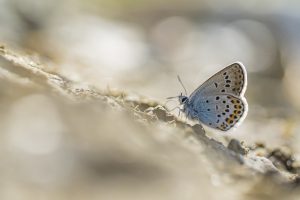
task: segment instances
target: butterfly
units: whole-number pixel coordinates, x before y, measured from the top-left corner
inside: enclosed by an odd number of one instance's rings
[[[247,85],[247,73],[245,68],[242,63],[236,62],[226,67],[222,70],[218,72],[197,88],[189,97],[181,94],[178,97],[179,104],[184,106],[181,110],[189,119],[195,120],[210,127],[223,131],[226,131],[241,123],[246,116],[248,109],[248,105],[244,95]],[[178,79],[186,93],[186,91],[178,75]]]

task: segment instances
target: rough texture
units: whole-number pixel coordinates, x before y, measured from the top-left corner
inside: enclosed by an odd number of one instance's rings
[[[278,149],[270,151],[269,155],[261,156],[257,153],[257,149],[265,147],[246,148],[239,141],[232,139],[227,147],[214,139],[207,136],[202,126],[197,124],[192,126],[172,115],[158,102],[152,101],[138,97],[134,98],[125,92],[113,91],[100,91],[93,87],[73,82],[67,78],[53,72],[48,72],[43,64],[39,64],[27,56],[0,46],[0,71],[2,103],[15,108],[14,114],[25,107],[13,105],[9,101],[16,101],[20,98],[28,104],[32,101],[51,106],[59,112],[60,120],[54,119],[53,129],[61,126],[64,134],[68,132],[66,142],[57,149],[63,149],[62,159],[72,157],[73,167],[58,172],[54,170],[53,181],[42,183],[21,173],[16,175],[9,185],[5,185],[4,190],[14,188],[18,190],[24,186],[16,184],[16,180],[21,179],[29,183],[33,182],[35,186],[22,189],[27,195],[28,199],[38,193],[49,198],[73,198],[77,199],[102,196],[107,199],[116,189],[120,193],[112,195],[116,199],[136,198],[149,199],[186,199],[198,197],[206,197],[212,199],[219,199],[223,195],[214,193],[214,187],[220,187],[233,199],[244,197],[252,199],[275,195],[279,198],[278,192],[283,193],[298,185],[297,167],[293,165],[294,161],[292,157]],[[45,188],[50,184],[54,189],[50,196],[48,191],[38,192],[38,188]],[[42,174],[45,163],[38,167],[27,163],[25,168],[39,169]],[[19,160],[20,155],[13,150],[13,155],[18,157],[21,170],[24,162]],[[54,162],[61,162],[54,150]],[[270,187],[279,187],[276,193],[270,192]],[[10,160],[7,168],[17,164]],[[150,194],[148,188],[153,187],[154,192]],[[75,192],[78,188],[82,188],[82,193]],[[199,183],[204,190],[197,190]],[[47,153],[41,159],[49,159]],[[70,171],[71,175],[65,175],[66,171]],[[6,118],[0,128],[3,129]],[[34,159],[29,156],[29,163]],[[148,187],[141,187],[146,182]],[[78,180],[76,184],[71,180]],[[29,95],[30,99],[24,100]],[[2,169],[2,174],[7,170]]]

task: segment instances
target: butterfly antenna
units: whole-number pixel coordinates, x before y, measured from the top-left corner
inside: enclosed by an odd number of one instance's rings
[[[188,95],[187,92],[186,88],[184,86],[183,81],[182,83],[181,79],[179,75],[177,75],[177,78],[183,88],[185,92],[186,97]]]
[[[178,96],[174,96],[172,97],[167,97],[166,99],[170,100],[176,98],[180,97]]]

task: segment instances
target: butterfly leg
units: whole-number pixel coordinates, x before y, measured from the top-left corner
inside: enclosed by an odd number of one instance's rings
[[[176,109],[181,109],[177,106],[173,108],[168,111],[171,112],[175,110]]]
[[[186,114],[185,115],[185,121],[187,121],[188,117],[188,113]]]
[[[178,119],[180,117],[181,113],[181,109],[179,107],[178,112]]]

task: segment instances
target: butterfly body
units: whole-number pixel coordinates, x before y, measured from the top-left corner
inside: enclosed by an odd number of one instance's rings
[[[247,76],[245,68],[242,64],[237,62],[225,68],[214,75],[195,90],[189,97],[181,95],[177,98],[183,107],[182,110],[189,119],[196,120],[210,127],[225,131],[230,129],[242,121],[246,116],[248,108],[247,102],[243,95],[246,89],[247,83]]]

